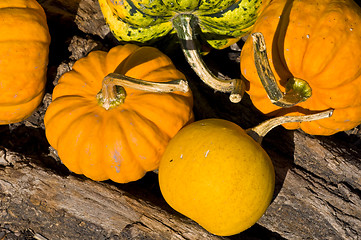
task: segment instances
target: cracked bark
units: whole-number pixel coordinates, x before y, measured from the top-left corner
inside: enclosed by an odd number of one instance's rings
[[[42,118],[51,98],[52,89],[59,76],[70,70],[73,62],[95,49],[106,50],[118,43],[112,37],[101,16],[96,0],[39,0],[46,11],[52,39],[51,51],[48,75],[48,92],[44,98],[43,105],[29,118],[23,122],[0,127],[0,239],[102,239],[272,239],[358,239],[361,234],[361,136],[359,128],[329,137],[313,137],[298,131],[287,131],[280,127],[273,130],[264,138],[263,146],[273,160],[276,172],[276,189],[274,198],[266,213],[255,226],[241,234],[226,238],[222,238],[209,234],[194,222],[171,209],[165,202],[160,193],[156,173],[149,173],[139,181],[128,184],[116,184],[112,182],[95,182],[80,176],[72,174],[62,165],[55,152],[48,144],[45,137]],[[256,125],[265,119],[252,105],[247,97],[238,104],[229,103],[227,95],[215,92],[203,84],[193,72],[188,68],[181,51],[177,48],[170,56],[177,66],[186,74],[194,94],[195,104],[194,110],[197,119],[217,117],[233,121],[246,129]],[[221,51],[215,51],[204,57],[205,61],[216,74],[232,78],[239,77],[239,67],[237,58],[240,48],[234,48]]]

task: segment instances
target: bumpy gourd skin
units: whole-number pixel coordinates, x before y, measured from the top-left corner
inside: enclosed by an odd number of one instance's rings
[[[122,41],[128,41],[145,42],[163,37],[174,30],[172,24],[172,18],[179,14],[191,14],[197,17],[203,36],[213,48],[221,49],[235,42],[248,32],[258,16],[269,0],[249,0],[245,1],[235,0],[216,0],[212,1],[186,0],[177,1],[172,0],[98,0],[104,17],[115,37]]]
[[[361,8],[351,0],[342,1],[330,0],[315,1],[309,0],[290,1],[286,0],[273,0],[257,20],[252,32],[260,32],[264,35],[271,67],[282,90],[287,79],[293,76],[307,81],[312,89],[312,95],[309,99],[290,108],[281,109],[270,102],[258,76],[254,63],[252,39],[247,40],[242,50],[241,61],[241,67],[242,75],[249,81],[250,85],[248,92],[254,105],[262,112],[272,115],[296,115],[307,114],[313,111],[320,111],[332,108],[334,112],[331,118],[310,122],[294,123],[284,125],[289,129],[300,128],[309,134],[320,135],[329,135],[354,128],[361,123],[361,26]]]
[[[47,140],[56,149],[64,165],[77,174],[83,174],[91,179],[99,181],[109,179],[120,183],[124,183],[140,179],[147,172],[158,168],[160,158],[168,142],[184,125],[193,120],[192,106],[193,102],[191,92],[156,93],[137,90],[125,87],[126,97],[124,103],[110,110],[106,110],[99,104],[96,96],[102,88],[103,78],[110,73],[114,72],[123,74],[131,77],[149,81],[162,82],[180,79],[185,79],[184,75],[175,68],[170,59],[155,48],[138,46],[129,44],[116,46],[108,52],[98,51],[91,52],[88,56],[77,61],[70,72],[65,73],[60,79],[53,92],[53,100],[46,112],[44,120]]]
[[[0,124],[7,124],[19,122],[30,116],[40,103],[43,97],[45,90],[46,76],[48,60],[50,37],[45,13],[41,5],[34,0],[1,0],[0,3]]]
[[[254,141],[246,132],[234,123],[220,119],[205,119],[190,124],[178,132],[168,145],[159,165],[159,182],[162,195],[170,206],[181,213],[197,222],[208,231],[217,235],[226,236],[239,233],[254,225],[264,213],[269,205],[273,195],[275,180],[275,175],[273,165],[269,157],[259,144]]]

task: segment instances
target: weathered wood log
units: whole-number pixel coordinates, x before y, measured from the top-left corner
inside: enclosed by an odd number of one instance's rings
[[[296,130],[290,140],[295,145],[289,149],[293,149],[293,162],[287,166],[288,170],[285,175],[277,166],[284,165],[281,161],[275,168],[279,172],[278,176],[285,176],[280,190],[270,207],[259,223],[268,229],[279,233],[287,239],[359,239],[361,231],[361,200],[360,196],[361,182],[361,153],[359,144],[352,147],[351,138],[332,137],[324,138],[314,138]],[[283,144],[282,141],[272,139],[267,140],[275,144]],[[276,152],[288,151],[281,147]],[[275,155],[274,160],[280,157]],[[292,156],[287,158],[292,161]]]
[[[129,239],[219,239],[208,233],[195,223],[183,217],[178,216],[140,198],[135,197],[111,184],[95,182],[70,175],[66,176],[61,176],[34,164],[31,160],[2,149],[2,165],[0,172],[1,208],[0,216],[2,227],[14,233],[30,229],[47,239],[110,239],[122,238]]]
[[[84,56],[90,51],[97,49],[107,50],[117,42],[111,35],[103,19],[96,0],[39,0],[47,14],[52,40],[48,79],[48,92],[44,98],[43,105],[28,119],[20,123],[7,126],[0,126],[0,239],[271,239],[361,239],[361,140],[360,128],[328,137],[318,137],[310,136],[300,131],[287,131],[281,127],[272,130],[264,139],[262,144],[273,160],[276,172],[276,189],[274,199],[265,214],[254,227],[240,234],[226,238],[222,238],[208,233],[194,222],[171,209],[165,202],[160,193],[156,173],[150,173],[137,182],[126,184],[116,184],[112,182],[95,182],[69,172],[61,163],[56,154],[47,142],[44,133],[43,116],[51,98],[51,91],[59,76],[70,69],[74,61]],[[187,65],[179,50],[179,55],[170,56],[179,68],[186,74],[193,92],[195,101],[194,111],[197,119],[216,117],[230,120],[245,128],[253,127],[266,118],[252,106],[246,95],[240,104],[229,103],[227,94],[216,93],[200,81]],[[227,49],[222,51],[215,51],[206,56],[205,60],[215,73],[219,72],[230,77],[237,77],[239,72],[238,61],[228,55],[237,56],[239,52]]]

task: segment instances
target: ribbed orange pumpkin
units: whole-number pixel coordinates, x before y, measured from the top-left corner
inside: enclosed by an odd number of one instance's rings
[[[53,92],[53,100],[46,112],[44,121],[46,130],[46,136],[50,144],[56,149],[61,160],[70,170],[78,174],[82,174],[94,180],[103,180],[110,179],[116,182],[124,183],[140,179],[147,172],[158,168],[160,158],[168,142],[184,125],[193,120],[192,106],[193,102],[191,92],[155,93],[124,87],[126,94],[125,101],[108,110],[104,108],[97,97],[98,93],[102,88],[102,82],[105,76],[113,72],[148,81],[161,82],[185,78],[183,74],[177,70],[169,58],[153,47],[141,47],[130,44],[113,47],[109,52],[99,51],[91,52],[88,56],[77,61],[70,72],[65,73],[60,79]]]
[[[46,77],[50,40],[50,36],[44,11],[40,4],[35,0],[1,0],[0,3],[0,124],[8,124],[21,121],[30,116],[40,103],[43,97],[45,90]]]
[[[328,109],[334,109],[333,117],[312,122],[305,122],[284,125],[286,128],[293,129],[300,128],[309,134],[320,135],[329,135],[354,128],[361,123],[361,8],[351,0],[340,1],[332,0],[323,0],[319,1],[307,0],[292,1],[288,0],[274,0],[267,7],[256,22],[252,33],[259,32],[263,34],[267,48],[267,53],[271,67],[280,88],[284,92],[287,79],[293,76],[307,81],[312,90],[312,96],[305,101],[289,108],[281,108],[271,103],[261,82],[255,66],[252,42],[252,36],[247,40],[242,50],[241,61],[241,68],[242,74],[250,83],[249,94],[254,105],[262,112],[272,115],[296,115],[307,114],[313,111],[320,111]]]

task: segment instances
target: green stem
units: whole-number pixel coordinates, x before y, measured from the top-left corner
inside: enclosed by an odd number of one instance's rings
[[[231,92],[230,101],[236,103],[240,102],[242,98],[245,91],[245,83],[240,79],[233,79],[227,80],[221,79],[215,76],[207,67],[202,59],[197,46],[198,43],[196,38],[194,29],[195,29],[198,23],[198,19],[194,15],[190,14],[179,14],[172,19],[173,25],[176,30],[178,37],[180,40],[183,52],[188,62],[192,68],[200,78],[206,84],[217,91],[224,92]]]
[[[126,93],[124,87],[132,88],[133,89],[151,92],[166,93],[177,91],[185,92],[189,92],[189,87],[187,81],[181,79],[164,82],[154,82],[137,79],[117,73],[109,73],[103,80],[102,85],[102,89],[97,95],[98,103],[107,110],[114,108],[121,104],[125,101]]]
[[[250,135],[256,142],[260,143],[265,135],[274,128],[278,126],[286,123],[297,122],[302,122],[313,121],[331,117],[333,113],[333,112],[332,108],[331,110],[327,110],[322,112],[317,113],[308,115],[296,116],[283,116],[277,117],[267,120],[264,122],[253,128],[246,130],[248,135]]]
[[[297,78],[291,78],[287,80],[286,87],[286,92],[284,93],[281,91],[278,85],[269,63],[267,54],[265,41],[263,35],[258,32],[251,34],[253,40],[255,64],[257,69],[257,72],[270,100],[276,105],[282,107],[291,107],[295,105],[308,99],[312,94],[312,90],[308,83],[304,80]]]

